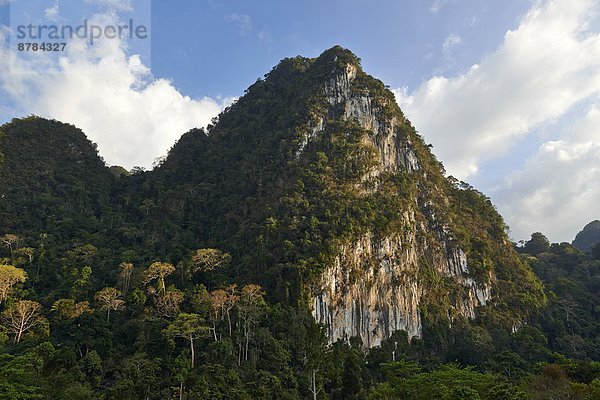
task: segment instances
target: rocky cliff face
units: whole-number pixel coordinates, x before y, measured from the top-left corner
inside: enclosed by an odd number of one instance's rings
[[[422,332],[421,309],[429,289],[425,282],[427,273],[431,268],[440,277],[453,279],[460,293],[450,301],[455,314],[471,318],[475,317],[475,307],[486,304],[491,296],[492,275],[484,282],[478,283],[470,276],[468,263],[464,251],[453,244],[447,228],[438,222],[425,199],[427,195],[414,199],[413,208],[402,212],[405,229],[392,235],[377,238],[370,233],[342,246],[333,264],[327,267],[313,292],[313,315],[317,321],[326,325],[330,342],[359,335],[366,348],[375,347],[397,330],[405,330],[410,337],[420,337]],[[356,90],[357,67],[349,63],[344,71],[325,84],[323,91],[328,107],[329,116],[341,110],[343,115],[335,117],[358,122],[361,127],[369,131],[366,141],[377,149],[380,162],[368,179],[375,177],[384,171],[391,172],[404,171],[411,174],[421,174],[419,160],[410,139],[399,127],[405,120],[388,116],[385,111],[386,99],[375,99],[367,93]],[[315,116],[306,142],[323,130],[326,116]],[[416,218],[416,213],[423,215],[425,220]]]
[[[475,317],[475,307],[485,304],[491,297],[491,287],[488,282],[478,283],[469,276],[469,269],[464,252],[459,249],[453,249],[447,241],[431,244],[446,246],[443,250],[432,250],[427,242],[419,242],[414,231],[403,235],[398,235],[376,239],[371,234],[342,247],[341,252],[333,264],[327,268],[313,294],[313,315],[318,322],[326,325],[330,342],[359,335],[365,347],[369,348],[378,345],[395,331],[404,329],[410,337],[421,337],[421,306],[429,288],[424,282],[423,261],[432,258],[434,271],[441,276],[453,279],[462,289],[460,297],[453,299],[452,304],[456,314],[471,318]],[[407,221],[412,219],[406,215]]]
[[[375,104],[374,99],[367,94],[356,93],[353,88],[353,84],[357,76],[357,66],[348,63],[345,70],[325,84],[323,94],[329,106],[330,113],[335,114],[335,110],[341,109],[343,114],[341,118],[347,120],[357,120],[360,125],[372,133],[368,138],[369,142],[378,150],[381,161],[381,170],[395,170],[402,169],[410,173],[419,169],[418,161],[409,139],[398,135],[397,128],[399,124],[406,121],[399,121],[397,117],[387,117],[383,108],[388,104]],[[328,116],[316,115],[310,124],[311,128],[302,145],[301,150],[306,144],[311,139],[324,129],[324,119]],[[339,118],[340,116],[332,115]]]

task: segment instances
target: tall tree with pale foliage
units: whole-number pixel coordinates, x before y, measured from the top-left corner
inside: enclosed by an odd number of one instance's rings
[[[166,290],[165,281],[165,277],[171,274],[175,271],[175,267],[171,263],[155,262],[144,271],[143,279],[143,283],[147,285],[149,283],[154,280],[158,281],[157,282],[157,289],[158,293],[164,293]]]
[[[170,289],[157,297],[155,305],[156,310],[157,314],[163,317],[171,318],[175,317],[179,314],[180,310],[180,305],[184,299],[184,294],[180,291],[176,289],[168,288]]]
[[[241,323],[241,327],[244,341],[243,354],[240,351],[240,362],[242,358],[248,361],[249,342],[255,326],[259,317],[263,310],[266,304],[264,300],[264,292],[261,286],[254,284],[248,284],[242,288],[239,299],[239,316]]]
[[[217,249],[209,248],[205,248],[203,249],[199,249],[194,252],[191,259],[194,273],[200,271],[209,272],[214,270],[229,263],[231,259],[231,257],[228,253],[224,253]]]
[[[121,270],[119,275],[123,282],[123,287],[125,295],[128,293],[132,275],[134,270],[134,265],[131,263],[126,262],[122,262],[119,266]]]
[[[35,301],[25,300],[20,300],[12,305],[2,313],[2,323],[10,332],[14,334],[14,343],[16,344],[20,342],[23,334],[44,321],[44,317],[40,314],[41,305]]]
[[[0,241],[5,247],[9,248],[11,259],[13,256],[13,247],[18,243],[20,239],[18,235],[12,234],[6,234],[2,236],[0,236]]]
[[[107,322],[109,322],[111,310],[116,311],[122,307],[125,302],[119,298],[123,295],[120,291],[115,288],[111,287],[106,287],[95,294],[94,298],[98,304],[100,309],[107,312]]]
[[[0,304],[8,298],[10,294],[12,289],[16,284],[25,282],[27,278],[27,273],[23,270],[19,268],[15,267],[11,265],[0,265]]]

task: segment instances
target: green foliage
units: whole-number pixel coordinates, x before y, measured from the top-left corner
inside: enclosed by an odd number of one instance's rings
[[[348,399],[523,399],[535,391],[546,394],[550,382],[541,363],[558,363],[564,373],[559,380],[570,392],[593,396],[600,390],[598,361],[598,263],[566,244],[549,246],[538,233],[521,258],[508,242],[504,222],[487,197],[468,185],[444,176],[443,167],[397,106],[393,95],[382,83],[364,73],[356,56],[337,45],[316,59],[286,58],[207,128],[185,133],[163,162],[150,172],[136,167],[131,174],[119,167],[107,167],[81,131],[69,125],[34,117],[16,120],[0,128],[0,281],[5,281],[0,310],[6,317],[17,304],[38,304],[39,321],[19,344],[0,330],[0,397],[8,399],[207,399],[294,399],[313,398]],[[325,327],[316,324],[310,313],[309,291],[326,267],[331,266],[341,247],[368,233],[376,240],[393,236],[414,237],[420,250],[417,277],[424,293],[420,306],[424,337],[410,339],[402,330],[365,355],[356,338],[328,345]],[[323,86],[349,70],[357,73],[350,89],[356,98],[369,97],[373,115],[389,124],[397,140],[395,145],[415,152],[418,169],[382,169],[377,137],[357,121],[340,118],[346,104],[331,105],[323,95]],[[465,290],[457,280],[442,275],[435,261],[464,252],[470,266],[464,277],[492,287],[493,297],[470,321],[456,314]],[[546,282],[546,293],[531,268]]]
[[[522,250],[525,253],[535,256],[537,256],[542,253],[548,252],[550,249],[550,243],[546,237],[542,233],[536,232],[531,235],[531,239],[525,244]]]
[[[591,247],[591,253],[594,259],[596,260],[600,260],[600,243],[597,243]]]
[[[27,277],[27,273],[23,269],[19,268],[9,265],[0,264],[0,303],[1,303],[8,299],[14,286],[18,284],[26,281]]]
[[[97,154],[96,148],[81,131],[72,126],[39,118],[16,119],[2,127],[3,134],[0,138],[0,150],[4,155],[4,160],[0,165],[0,182],[2,182],[0,208],[0,233],[18,229],[22,233],[41,232],[66,232],[78,228],[84,223],[91,223],[99,227],[104,215],[108,210],[113,177]]]
[[[344,360],[342,384],[341,394],[344,399],[359,399],[364,397],[361,366],[361,356],[355,352],[349,352]]]
[[[45,394],[49,392],[50,383],[44,375],[44,370],[55,351],[52,345],[45,343],[31,349],[23,354],[18,356],[14,356],[7,354],[0,354],[0,389],[0,397],[7,400],[42,399],[46,398]]]
[[[469,368],[463,369],[451,364],[443,366],[436,371],[416,373],[416,368],[402,362],[398,367],[391,365],[386,366],[388,373],[392,372],[389,382],[379,385],[372,390],[367,398],[371,400],[399,398],[410,400],[421,400],[437,399],[460,400],[467,399],[480,400],[510,400],[516,399],[524,400],[528,398],[526,394],[516,387],[510,385],[490,374],[479,373]],[[407,372],[397,372],[398,370]]]
[[[595,220],[586,225],[576,236],[572,244],[576,248],[581,251],[589,253],[592,249],[592,245],[600,243],[600,220]]]
[[[597,360],[600,356],[600,343],[598,335],[600,331],[600,261],[580,252],[567,243],[553,244],[547,253],[539,254],[537,258],[529,257],[529,262],[536,273],[544,283],[548,293],[549,305],[535,320],[548,335],[548,346],[554,350],[573,358]]]

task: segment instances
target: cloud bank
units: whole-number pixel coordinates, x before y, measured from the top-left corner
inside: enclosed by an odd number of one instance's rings
[[[20,115],[33,114],[72,123],[83,130],[91,140],[98,144],[100,154],[110,165],[121,165],[128,169],[134,166],[150,167],[155,158],[166,154],[168,150],[183,133],[194,127],[204,126],[234,99],[193,98],[181,94],[168,79],[155,79],[138,55],[127,54],[127,44],[117,40],[103,40],[91,46],[73,40],[50,74],[46,58],[37,56],[26,60],[12,53],[13,64],[11,69],[7,63],[0,63],[0,87],[6,104],[7,98],[11,104],[2,106]],[[118,19],[114,13],[92,16],[90,21],[99,24],[115,23]],[[7,60],[12,57],[6,43],[6,29],[0,35],[0,59]]]
[[[502,45],[460,76],[453,77],[435,76],[410,93],[406,87],[395,90],[398,103],[426,139],[434,144],[434,151],[444,163],[448,173],[462,179],[473,178],[485,162],[505,156],[518,145],[540,140],[534,133],[541,129],[545,139],[531,155],[498,186],[491,190],[492,198],[511,227],[511,237],[525,240],[533,231],[541,231],[555,241],[571,241],[578,230],[591,220],[600,218],[600,171],[600,103],[597,97],[600,92],[600,32],[596,19],[600,10],[600,3],[589,0],[550,0],[534,2],[531,8],[521,19],[517,28],[506,33]],[[585,116],[578,121],[567,119],[585,104],[592,104]]]
[[[588,23],[598,10],[598,2],[583,0],[557,0],[536,3],[522,19],[517,29],[506,32],[502,46],[460,76],[452,78],[440,76],[431,78],[410,94],[405,87],[395,91],[399,104],[425,137],[434,144],[438,156],[443,160],[449,172],[463,179],[476,174],[481,162],[504,155],[517,140],[539,124],[558,118],[580,101],[600,91],[600,36],[597,31],[592,31]]]
[[[575,235],[586,224],[600,217],[600,105],[594,105],[585,116],[571,125],[563,132],[560,139],[544,142],[526,162],[523,168],[513,172],[500,187],[492,192],[493,196],[502,212],[510,223],[514,237],[525,239],[533,232],[539,231],[545,234],[553,241],[572,241]]]

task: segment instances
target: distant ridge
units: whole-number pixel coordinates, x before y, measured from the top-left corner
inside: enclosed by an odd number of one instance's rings
[[[572,243],[574,247],[583,252],[591,253],[591,247],[595,244],[600,243],[600,220],[594,220],[586,225],[576,236]]]

